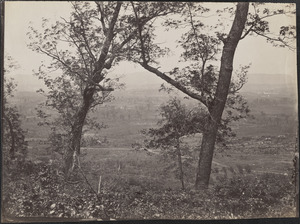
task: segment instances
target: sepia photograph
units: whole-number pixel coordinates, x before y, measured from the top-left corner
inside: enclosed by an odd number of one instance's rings
[[[1,1],[2,87],[1,142],[2,156],[1,179],[1,223],[26,222],[110,221],[127,220],[230,220],[280,218],[299,218],[299,162],[296,12],[296,3],[258,2],[103,1]]]

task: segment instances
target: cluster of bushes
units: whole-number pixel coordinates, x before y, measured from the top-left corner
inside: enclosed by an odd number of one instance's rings
[[[220,201],[226,202],[226,210],[229,210],[236,217],[282,217],[290,215],[293,216],[293,212],[295,213],[293,185],[289,176],[267,173],[256,176],[254,175],[236,175],[229,179],[225,179],[217,184],[214,189],[216,197],[220,198]]]

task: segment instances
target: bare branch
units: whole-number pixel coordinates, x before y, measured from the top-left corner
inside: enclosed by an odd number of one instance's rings
[[[100,21],[102,25],[102,28],[103,30],[105,36],[107,32],[107,30],[104,20],[104,13],[102,9],[103,5],[103,2],[101,2],[95,1],[95,2],[100,13]]]
[[[253,32],[252,28],[253,28],[255,24],[253,23],[251,26],[240,39],[241,40],[245,38],[252,30]]]
[[[82,28],[82,32],[80,32],[80,33],[84,40],[84,46],[89,55],[93,61],[94,62],[96,62],[96,58],[92,52],[90,47],[89,42],[87,39],[85,31],[84,22],[83,23],[82,19],[80,19],[81,24]],[[82,17],[78,17],[80,18]]]
[[[278,42],[282,44],[286,47],[291,50],[295,50],[296,48],[291,46],[285,41],[279,37],[277,38],[271,37],[266,34],[260,33],[254,30],[252,31],[259,36],[265,37],[268,40],[274,42]]]
[[[166,81],[168,83],[172,85],[192,98],[198,100],[206,106],[208,107],[209,103],[208,100],[203,97],[197,93],[192,91],[181,84],[177,81],[174,80],[165,74],[161,72],[157,69],[151,66],[146,63],[140,63],[141,66],[147,70],[155,74],[159,77]]]
[[[88,77],[83,77],[82,74],[78,73],[77,71],[73,71],[71,67],[63,60],[58,56],[60,55],[55,55],[50,52],[47,51],[42,49],[43,48],[38,47],[38,50],[43,53],[50,57],[51,58],[61,63],[69,72],[77,75],[81,80],[85,81],[86,80],[84,79]]]
[[[191,11],[190,4],[186,4],[188,5],[190,20],[190,21],[192,28],[194,36],[196,40],[199,52],[199,54],[201,53],[200,44],[200,42],[199,42],[195,26],[194,25],[192,13]],[[203,77],[204,65],[205,63],[204,62],[201,70],[202,71],[202,75]],[[202,58],[204,58],[201,55],[199,56]]]
[[[245,84],[245,82],[244,82],[240,84],[241,85],[229,91],[228,94],[233,94],[238,93],[238,91],[242,89],[242,88]]]
[[[139,15],[138,17],[137,11],[135,7],[133,2],[131,0],[131,4],[135,15],[135,17],[137,21],[138,31],[139,39],[141,43],[141,51],[143,63],[148,63],[148,61],[146,59],[145,50],[144,41],[142,37],[142,26],[143,26],[140,22]]]
[[[95,65],[95,68],[93,72],[93,80],[95,83],[99,83],[104,78],[98,73],[101,73],[102,69],[103,69],[105,64],[105,60],[107,56],[110,46],[111,43],[114,36],[114,27],[117,21],[117,20],[120,10],[122,3],[123,2],[117,2],[116,8],[115,9],[110,23],[108,28],[106,37],[98,60]]]
[[[104,68],[108,69],[111,68],[112,64],[114,60],[118,55],[118,53],[129,41],[133,39],[136,34],[137,30],[137,29],[135,30],[124,40],[123,41],[115,50],[114,48],[114,52],[110,58],[107,62],[105,62]]]
[[[260,17],[258,15],[258,10],[256,8],[255,4],[252,4],[254,8],[255,14],[259,19],[259,21],[263,21],[261,20],[269,18],[271,17],[280,15],[284,15],[288,12],[285,12],[284,11],[271,14],[268,14],[264,16]],[[258,22],[253,21],[253,22],[251,26],[244,34],[240,39],[241,40],[245,38],[251,31],[261,36],[262,36],[264,35],[262,35],[257,33],[258,32],[254,29],[253,29],[257,23]],[[292,48],[290,46],[282,41],[282,43],[286,45],[288,48]],[[264,36],[265,37],[269,39],[273,39],[274,42],[276,40],[272,38],[268,38],[267,36]],[[289,12],[290,13],[291,13],[293,12]],[[277,39],[276,41],[278,41]],[[294,49],[293,47],[292,49]]]

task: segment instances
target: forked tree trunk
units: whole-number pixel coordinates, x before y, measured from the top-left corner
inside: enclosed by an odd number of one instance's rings
[[[210,113],[210,121],[207,129],[203,136],[201,148],[199,154],[199,158],[196,177],[195,188],[198,189],[204,189],[208,187],[211,172],[211,168],[218,126],[221,120],[222,114],[224,110],[229,90],[231,79],[233,67],[233,61],[236,48],[239,41],[243,32],[248,13],[249,3],[247,2],[238,2],[235,17],[230,31],[227,38],[223,40],[224,44],[221,60],[221,64],[216,92],[211,106],[208,108]]]

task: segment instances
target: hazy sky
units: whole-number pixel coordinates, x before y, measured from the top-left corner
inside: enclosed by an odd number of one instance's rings
[[[70,10],[69,2],[40,2],[42,1],[30,2],[26,1],[20,2],[15,1],[11,2],[5,2],[5,51],[17,61],[20,66],[18,70],[14,71],[13,75],[18,83],[19,90],[36,90],[41,84],[33,75],[32,69],[36,70],[43,60],[47,61],[46,57],[36,53],[27,48],[28,39],[26,35],[31,21],[34,26],[40,26],[42,17],[49,18],[54,21],[58,19],[62,16],[68,18]],[[296,80],[296,52],[285,49],[272,47],[271,44],[267,44],[264,38],[258,37],[247,37],[239,43],[236,53],[234,67],[238,67],[238,65],[252,63],[249,78],[251,80],[250,74],[255,73],[280,74],[290,81]],[[156,84],[162,83],[162,80],[144,71],[140,66],[122,62],[120,66],[114,69],[114,73],[124,74],[128,86],[134,86],[141,82],[142,83]],[[161,60],[161,69],[166,72],[177,64],[176,52],[177,52],[175,40],[179,37],[179,33],[175,31],[167,31],[161,30],[162,34],[159,38],[159,42],[165,42],[168,47],[170,47],[174,55]],[[271,21],[275,24],[282,21],[290,24],[295,24],[295,17],[289,17],[285,16],[276,21]],[[140,77],[136,75],[130,76],[131,73],[138,73],[142,73]],[[281,4],[273,4],[273,6],[281,8]],[[220,7],[221,3],[216,3],[216,7]]]

